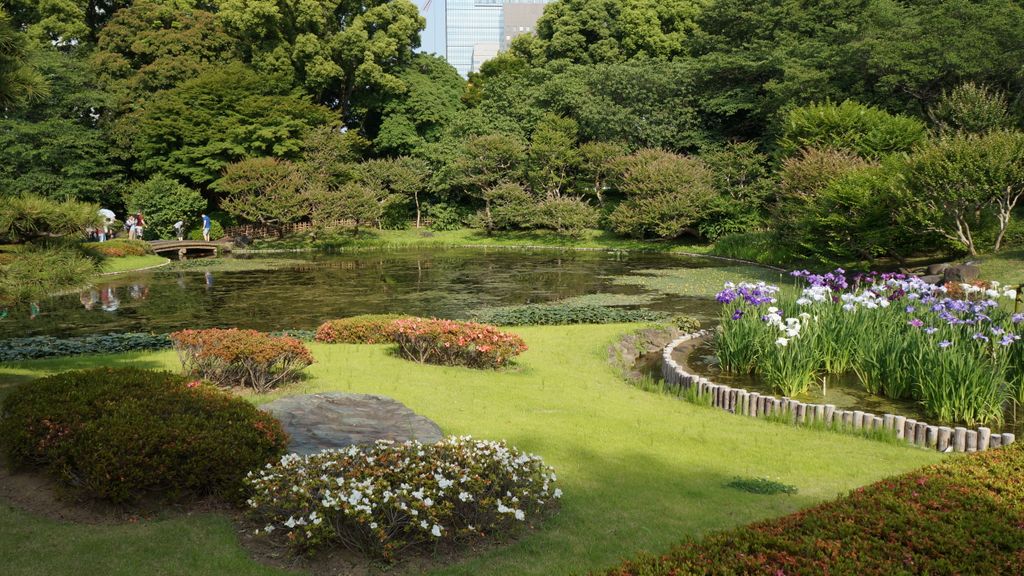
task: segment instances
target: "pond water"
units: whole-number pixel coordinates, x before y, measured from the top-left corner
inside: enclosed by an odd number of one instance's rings
[[[326,319],[362,314],[387,312],[458,318],[484,307],[539,303],[592,294],[644,295],[645,289],[613,284],[611,278],[644,269],[717,267],[715,260],[646,253],[487,249],[431,249],[287,256],[302,262],[283,268],[219,272],[215,266],[205,270],[202,260],[189,261],[187,269],[153,271],[118,277],[81,293],[58,296],[38,303],[39,311],[13,310],[0,324],[0,338],[40,335],[66,336],[116,332],[166,332],[185,328],[236,327],[266,330],[312,329]],[[644,308],[695,315],[706,321],[714,317],[719,307],[712,299],[656,294]]]

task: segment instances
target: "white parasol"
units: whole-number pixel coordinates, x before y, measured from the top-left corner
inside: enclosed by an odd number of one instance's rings
[[[111,210],[103,208],[105,209],[99,209],[98,214],[102,216],[109,222],[113,222],[116,218],[115,213]]]

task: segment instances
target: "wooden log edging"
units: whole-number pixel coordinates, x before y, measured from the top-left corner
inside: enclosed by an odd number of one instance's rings
[[[935,426],[896,414],[877,415],[857,410],[844,410],[830,404],[812,404],[799,402],[786,397],[776,397],[714,383],[708,379],[688,372],[673,359],[673,351],[685,342],[706,337],[711,333],[707,329],[686,334],[669,343],[663,350],[662,373],[666,386],[679,392],[693,388],[699,397],[709,397],[710,406],[732,413],[752,417],[775,416],[796,424],[821,423],[827,426],[837,425],[853,429],[870,430],[890,430],[898,438],[920,447],[945,452],[975,452],[1008,446],[1016,441],[1014,433],[993,433],[987,426],[969,430],[963,427]]]

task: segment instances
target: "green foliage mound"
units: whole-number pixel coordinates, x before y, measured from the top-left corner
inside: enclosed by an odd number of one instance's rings
[[[406,317],[398,314],[371,314],[327,321],[320,325],[316,332],[316,341],[326,343],[368,344],[392,343],[394,330],[393,325],[394,321]]]
[[[94,335],[66,338],[59,338],[48,336],[41,336],[9,339],[0,341],[0,362],[8,362],[39,358],[88,354],[106,354],[133,351],[166,349],[172,345],[166,334],[130,333],[112,334]]]
[[[556,510],[561,496],[553,469],[545,466],[541,458],[497,442],[451,437],[434,444],[378,442],[374,447],[321,452],[304,458],[294,454],[283,457],[279,464],[250,475],[246,483],[251,492],[250,505],[265,534],[282,539],[297,553],[339,545],[388,561],[398,559],[401,554],[445,544],[462,544],[488,537],[508,535],[528,526],[533,526]]]
[[[13,467],[44,467],[65,486],[86,497],[125,505],[151,498],[174,503],[211,495],[238,501],[245,474],[281,456],[288,441],[280,423],[248,402],[170,373],[143,370],[102,368],[94,370],[67,372],[20,385],[6,397],[0,409],[0,446]]]
[[[102,257],[110,257],[141,256],[153,253],[147,242],[140,240],[134,240],[118,238],[103,242],[92,242],[83,244],[83,248],[89,253]]]
[[[146,222],[145,235],[150,238],[174,238],[174,224],[178,221],[196,221],[202,211],[206,209],[207,203],[199,192],[181,184],[177,180],[161,175],[157,175],[142,183],[136,184],[131,191],[127,199],[127,204],[130,211],[143,213]]]
[[[940,574],[1013,574],[1019,572],[1020,550],[1024,549],[1024,533],[1019,529],[1024,518],[1024,485],[1019,480],[1024,471],[1024,446],[1018,443],[1010,447],[953,458],[940,464],[881,481],[837,500],[792,515],[714,534],[701,541],[687,541],[663,555],[627,561],[618,567],[603,573],[609,576],[653,576],[683,574],[769,574],[806,575],[827,573],[837,575]]]
[[[778,144],[783,156],[791,156],[806,148],[828,148],[852,151],[865,158],[877,159],[892,153],[909,151],[926,138],[927,132],[925,125],[920,120],[900,115],[893,115],[882,110],[847,100],[838,105],[830,102],[805,106],[791,110],[784,124],[783,135]]]
[[[666,314],[645,310],[638,310],[606,306],[593,305],[538,304],[496,308],[479,311],[473,314],[473,319],[478,322],[506,326],[537,325],[601,324],[660,321],[666,318]]]

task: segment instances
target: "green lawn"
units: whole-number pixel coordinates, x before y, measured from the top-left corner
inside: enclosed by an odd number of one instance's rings
[[[318,248],[355,249],[379,248],[488,246],[501,247],[543,247],[584,249],[639,250],[707,254],[711,247],[694,242],[666,241],[643,241],[624,238],[602,230],[588,230],[580,238],[572,238],[547,231],[501,232],[489,236],[479,230],[465,229],[450,231],[430,231],[426,229],[408,229],[404,230],[366,230],[355,236],[348,232],[321,234],[314,238],[307,234],[292,235],[280,240],[273,239],[256,241],[251,248],[257,250],[301,250]]]
[[[127,272],[135,270],[157,266],[170,261],[166,258],[155,255],[145,255],[141,256],[126,256],[114,258],[108,258],[104,259],[100,267],[102,273],[114,273]]]
[[[1002,252],[998,254],[991,254],[983,255],[977,258],[980,262],[979,266],[981,270],[983,279],[995,280],[1012,285],[1024,284],[1024,249],[1019,249]]]
[[[309,379],[284,391],[280,395],[332,390],[372,393],[394,397],[439,423],[445,433],[503,440],[539,455],[556,468],[565,494],[562,512],[537,530],[507,547],[484,552],[436,574],[486,575],[579,573],[611,566],[642,551],[665,551],[680,538],[792,512],[886,476],[940,460],[940,454],[843,435],[811,431],[739,417],[636,389],[623,382],[607,360],[607,345],[633,327],[620,325],[602,326],[538,327],[517,329],[531,346],[513,372],[483,372],[466,369],[414,365],[391,355],[386,346],[312,345],[318,363],[309,369]],[[219,516],[206,516],[147,521],[128,526],[79,526],[32,518],[0,505],[0,565],[5,575],[69,574],[278,574],[248,560],[237,545],[231,524]],[[69,367],[126,365],[177,368],[173,351],[115,356],[34,361],[0,369],[0,382],[10,384]],[[766,496],[745,493],[723,486],[737,476],[770,478],[799,487],[799,494]]]

